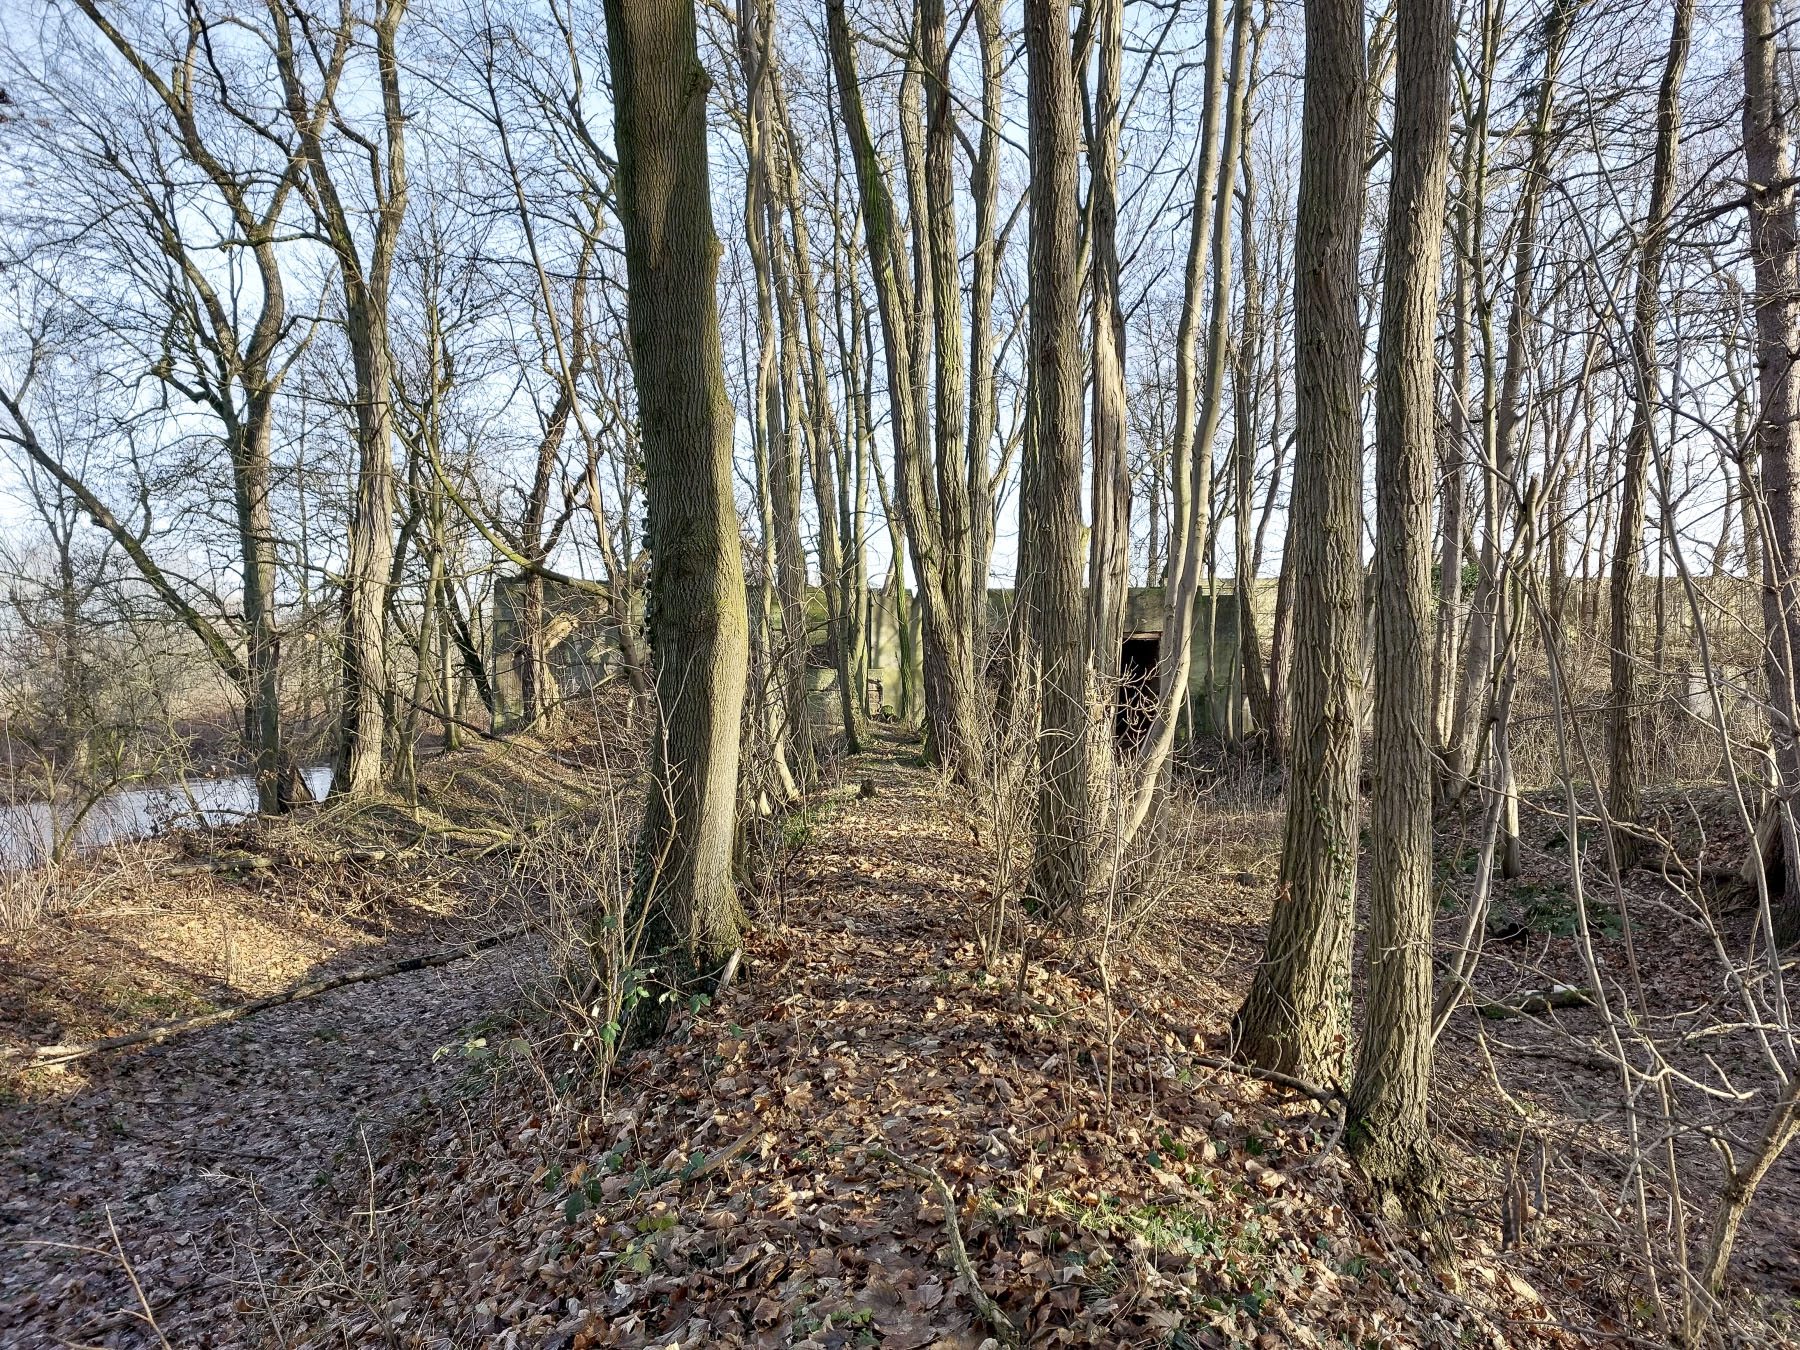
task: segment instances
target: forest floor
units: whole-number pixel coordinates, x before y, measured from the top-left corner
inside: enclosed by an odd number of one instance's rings
[[[0,1061],[0,1346],[139,1345],[265,1344],[269,1318],[255,1292],[291,1226],[312,1222],[334,1176],[367,1176],[367,1159],[397,1120],[440,1099],[461,1070],[459,1051],[485,1015],[519,1005],[522,991],[541,981],[543,943],[521,934],[465,960],[348,987],[144,1049],[27,1071]],[[0,934],[0,1049],[78,1042],[239,1005],[296,985],[505,935],[520,924],[507,839],[559,814],[588,808],[605,776],[569,745],[485,745],[432,761],[421,770],[420,806],[310,807],[279,823],[170,833],[79,858],[45,878],[54,912],[29,928]]]
[[[1335,1106],[1212,1065],[1261,948],[1280,832],[1279,798],[1257,773],[1204,773],[1169,826],[1143,914],[1106,950],[1035,930],[1021,981],[1015,913],[991,959],[983,954],[1005,868],[1005,824],[892,747],[833,767],[834,783],[788,819],[765,864],[740,979],[711,1004],[675,1009],[666,1036],[603,1074],[569,1022],[544,1007],[544,944],[536,932],[465,962],[341,990],[135,1055],[16,1077],[0,1118],[0,1241],[18,1244],[0,1268],[0,1344],[157,1345],[146,1302],[171,1346],[668,1347],[968,1347],[1005,1338],[976,1287],[1029,1345],[1610,1345],[1658,1343],[1632,1247],[1608,1078],[1580,1060],[1598,1014],[1581,1008],[1490,1021],[1459,1011],[1443,1039],[1434,1107],[1451,1179],[1450,1262],[1376,1215],[1341,1147]],[[349,823],[316,819],[234,843],[271,864],[176,874],[153,915],[80,913],[60,925],[87,933],[0,945],[0,1039],[26,1043],[123,1029],[146,1011],[104,991],[190,989],[180,1010],[239,999],[322,969],[364,965],[510,928],[531,898],[487,835],[580,803],[572,748],[508,757],[489,751],[446,757],[426,773],[441,827],[425,842],[407,812]],[[1526,875],[1506,886],[1478,992],[1499,1002],[1581,976],[1567,929],[1567,866],[1558,880],[1555,805],[1526,812]],[[1743,1231],[1728,1343],[1798,1345],[1800,1161],[1780,1162]],[[1720,1004],[1683,926],[1633,906],[1658,1017]],[[1517,1248],[1501,1250],[1500,1202],[1514,1157],[1527,1172],[1542,1145],[1546,1209]],[[174,933],[220,929],[200,899],[237,909],[233,986]],[[1467,829],[1449,819],[1441,854],[1446,879],[1466,869]],[[1735,1076],[1755,1070],[1738,1037],[1709,1042]],[[163,842],[150,870],[195,866]],[[1621,934],[1597,934],[1602,961],[1621,960]],[[278,960],[272,931],[301,933]],[[951,1259],[950,1215],[970,1268]]]

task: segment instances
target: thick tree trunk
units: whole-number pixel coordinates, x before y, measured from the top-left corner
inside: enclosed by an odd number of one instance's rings
[[[739,942],[745,920],[730,878],[740,732],[747,663],[747,620],[732,466],[734,416],[725,383],[715,288],[719,247],[712,225],[706,118],[709,79],[698,58],[692,0],[605,0],[619,166],[618,209],[624,231],[628,289],[627,315],[641,423],[650,552],[650,629],[659,705],[651,758],[651,782],[638,852],[637,899],[649,905],[648,946],[664,958],[658,976],[671,987],[686,987],[726,958]]]
[[[386,322],[386,289],[375,288],[347,315],[357,382],[358,468],[344,594],[343,676],[333,790],[355,798],[378,795],[383,785],[383,748],[386,724],[386,642],[387,588],[394,555],[393,515],[395,502],[391,433],[391,369]]]
[[[1454,49],[1453,0],[1413,0],[1398,11],[1394,125],[1376,392],[1377,502],[1374,771],[1370,821],[1371,889],[1363,1034],[1349,1100],[1350,1146],[1367,1176],[1413,1214],[1434,1213],[1442,1204],[1441,1169],[1426,1121],[1432,1052],[1432,716],[1429,654],[1431,646],[1431,508],[1436,442],[1436,320],[1448,163],[1450,72]]]
[[[1793,161],[1779,72],[1776,0],[1745,0],[1741,9],[1745,82],[1743,134],[1750,203],[1750,239],[1755,288],[1759,406],[1756,433],[1765,527],[1761,541],[1765,651],[1781,828],[1786,859],[1784,893],[1770,897],[1775,941],[1785,943],[1800,934],[1800,841],[1790,800],[1800,788],[1800,718],[1796,718],[1796,654],[1800,647],[1800,390],[1796,351],[1800,346],[1800,229],[1797,225]]]
[[[1239,1053],[1252,1063],[1326,1082],[1340,1076],[1348,1043],[1349,963],[1357,853],[1362,682],[1361,445],[1358,259],[1365,188],[1366,83],[1362,0],[1308,0],[1301,164],[1295,244],[1295,328],[1306,336],[1296,355],[1296,461],[1292,500],[1294,573],[1293,738],[1281,872],[1265,957],[1234,1026]]]
[[[1025,19],[1032,171],[1030,185],[1030,358],[1036,417],[1021,489],[1020,513],[1031,538],[1023,590],[1040,682],[1038,752],[1040,779],[1031,884],[1037,902],[1072,926],[1082,923],[1090,860],[1089,701],[1082,585],[1082,355],[1079,334],[1080,288],[1077,253],[1080,130],[1071,57],[1068,0],[1026,0]]]
[[[1638,576],[1641,568],[1648,469],[1659,384],[1656,331],[1669,214],[1674,203],[1681,115],[1680,86],[1688,52],[1694,0],[1675,0],[1668,49],[1658,98],[1656,140],[1648,214],[1638,260],[1631,345],[1633,416],[1626,443],[1621,509],[1610,578],[1611,624],[1608,804],[1616,856],[1621,867],[1633,865],[1640,849],[1636,830],[1640,809],[1640,725],[1637,684]]]

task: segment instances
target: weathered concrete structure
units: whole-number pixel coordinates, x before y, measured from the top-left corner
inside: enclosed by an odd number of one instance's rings
[[[1238,736],[1250,728],[1242,687],[1235,582],[1220,578],[1215,592],[1202,591],[1198,598],[1190,679],[1189,730]],[[619,650],[604,608],[590,596],[549,584],[544,594],[550,664],[565,698],[619,675]],[[918,599],[907,595],[908,641],[903,644],[892,593],[877,588],[869,594],[867,706],[872,714],[897,716],[902,712],[902,651],[909,648],[916,664],[922,639]],[[1149,679],[1159,663],[1164,598],[1162,588],[1134,588],[1128,593],[1122,666],[1127,681]],[[496,590],[489,662],[502,726],[520,706],[515,611],[516,582],[502,582]],[[841,717],[823,594],[815,590],[808,597],[809,677],[814,715],[819,725],[835,725]],[[989,631],[994,647],[1005,641],[1015,596],[1011,588],[989,591]],[[1255,582],[1253,604],[1265,650],[1271,632],[1276,582],[1269,577]]]

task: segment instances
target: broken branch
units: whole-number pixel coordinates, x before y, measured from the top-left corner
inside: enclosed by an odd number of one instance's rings
[[[905,1159],[881,1146],[873,1145],[867,1149],[868,1156],[893,1164],[902,1171],[932,1188],[944,1210],[944,1223],[953,1266],[969,1290],[971,1299],[998,1339],[1006,1346],[1018,1346],[1018,1332],[1000,1306],[982,1290],[967,1252],[956,1216],[957,1204],[949,1185],[937,1171]]]

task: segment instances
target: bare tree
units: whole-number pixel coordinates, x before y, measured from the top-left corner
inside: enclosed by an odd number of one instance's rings
[[[1020,509],[1030,537],[1023,542],[1022,594],[1040,686],[1038,753],[1040,782],[1031,884],[1040,904],[1079,925],[1089,882],[1091,796],[1089,754],[1089,668],[1082,589],[1082,395],[1077,248],[1080,129],[1069,44],[1067,0],[1028,0],[1025,16],[1033,170],[1030,189],[1031,363],[1035,420],[1024,470]]]
[[[1631,344],[1634,391],[1632,423],[1626,442],[1622,495],[1611,577],[1611,676],[1609,785],[1608,808],[1620,863],[1628,867],[1638,854],[1640,711],[1638,685],[1639,576],[1642,560],[1648,466],[1659,380],[1656,331],[1659,319],[1664,255],[1676,189],[1677,155],[1681,131],[1681,84],[1690,42],[1694,0],[1675,0],[1668,46],[1657,102],[1657,127],[1650,197],[1639,254]]]
[[[661,959],[663,982],[679,989],[713,970],[737,945],[744,921],[730,876],[740,724],[748,655],[742,567],[731,481],[734,415],[726,389],[715,288],[718,246],[712,225],[706,123],[707,76],[698,59],[692,0],[607,0],[605,13],[615,106],[619,213],[625,232],[629,324],[639,400],[649,513],[651,634],[660,715],[652,753],[652,780],[639,847],[637,898],[649,907],[648,949]]]
[[[354,367],[357,438],[357,481],[345,582],[343,676],[333,790],[360,798],[381,791],[386,720],[388,585],[393,566],[395,493],[392,451],[392,357],[388,332],[390,287],[395,253],[407,206],[406,125],[395,40],[408,0],[380,0],[372,24],[382,129],[373,137],[354,130],[338,105],[339,90],[356,42],[357,23],[346,5],[333,25],[318,26],[297,0],[266,0],[274,34],[276,63],[288,115],[306,164],[311,201],[336,265],[344,302],[344,319]],[[340,193],[325,135],[333,128],[366,157],[375,220],[366,253],[357,228],[358,210]],[[319,70],[318,88],[309,90],[302,62]]]
[[[1449,150],[1450,72],[1454,51],[1452,0],[1417,0],[1397,13],[1395,101],[1376,394],[1377,514],[1374,611],[1376,680],[1370,827],[1371,893],[1366,957],[1367,1000],[1349,1103],[1350,1144],[1366,1174],[1413,1214],[1433,1214],[1442,1204],[1441,1170],[1427,1117],[1432,1061],[1432,885],[1431,548],[1431,508],[1436,442],[1436,327]]]
[[[1308,0],[1306,7],[1306,77],[1295,254],[1295,325],[1304,334],[1296,360],[1296,445],[1290,545],[1295,555],[1293,737],[1281,873],[1265,955],[1233,1027],[1239,1054],[1262,1066],[1321,1079],[1337,1077],[1347,1049],[1349,964],[1358,842],[1362,660],[1360,322],[1357,262],[1364,196],[1367,99],[1361,0]]]

